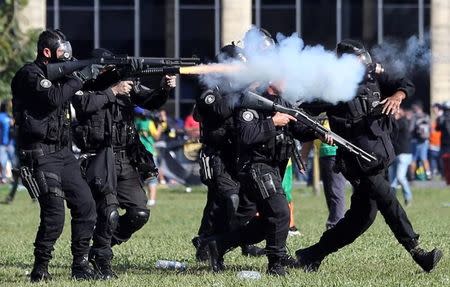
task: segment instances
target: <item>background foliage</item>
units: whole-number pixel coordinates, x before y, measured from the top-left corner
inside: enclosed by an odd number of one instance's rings
[[[29,0],[8,0],[4,1],[0,1],[0,84],[0,99],[11,98],[10,85],[11,80],[15,73],[25,62],[34,60],[35,56],[36,45],[35,45],[38,35],[38,30],[22,31],[20,29],[18,18],[18,13],[22,8],[26,6]]]

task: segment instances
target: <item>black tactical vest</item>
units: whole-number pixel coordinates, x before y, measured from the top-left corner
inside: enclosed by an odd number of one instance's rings
[[[379,86],[377,81],[366,81],[359,86],[357,95],[353,100],[343,103],[338,104],[335,108],[328,112],[329,119],[331,130],[343,137],[364,150],[374,155],[378,161],[367,162],[349,154],[345,155],[343,149],[338,149],[338,157],[344,159],[351,157],[357,162],[361,171],[365,173],[375,173],[389,166],[395,158],[395,152],[391,141],[390,134],[392,130],[392,119],[388,116],[381,114],[382,105],[378,104],[382,100]],[[355,169],[348,161],[347,169]]]

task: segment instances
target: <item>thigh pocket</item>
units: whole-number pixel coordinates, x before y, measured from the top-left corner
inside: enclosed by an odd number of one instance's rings
[[[61,180],[60,176],[54,173],[40,170],[35,170],[34,175],[37,185],[38,185],[40,194],[43,195],[48,193],[52,193],[58,196],[63,197],[64,197],[64,195],[61,186]]]

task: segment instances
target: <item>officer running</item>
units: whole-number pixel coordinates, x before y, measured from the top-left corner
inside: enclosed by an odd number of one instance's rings
[[[354,40],[344,40],[337,45],[336,51],[338,55],[351,54],[357,55],[363,63],[367,65],[368,72],[364,80],[360,83],[357,96],[353,100],[333,106],[316,104],[304,107],[316,113],[326,111],[328,116],[331,129],[342,137],[375,156],[379,160],[368,163],[363,161],[342,149],[337,149],[336,169],[340,171],[352,185],[354,189],[350,207],[343,218],[332,228],[324,232],[318,243],[304,249],[297,250],[298,266],[307,271],[316,271],[326,256],[351,243],[368,229],[374,221],[378,210],[379,210],[398,241],[411,255],[414,261],[425,271],[429,272],[435,267],[442,256],[442,251],[435,249],[429,252],[420,248],[418,240],[419,235],[415,233],[409,220],[391,188],[387,176],[387,168],[394,159],[395,155],[390,137],[392,120],[390,115],[396,113],[404,99],[413,95],[414,87],[411,81],[405,78],[393,79],[377,70],[363,44]]]

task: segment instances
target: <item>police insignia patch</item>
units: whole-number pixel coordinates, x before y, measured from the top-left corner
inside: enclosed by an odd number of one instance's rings
[[[47,79],[42,79],[40,82],[41,87],[46,88],[46,89],[51,87],[52,83]]]
[[[211,94],[209,94],[209,95],[205,97],[205,103],[208,104],[212,104],[215,100],[215,96]]]
[[[83,96],[83,91],[80,90],[76,92],[75,95],[81,96],[82,94]]]
[[[253,120],[254,116],[252,112],[248,111],[244,111],[246,112],[243,112],[242,117],[245,121],[249,122]]]

